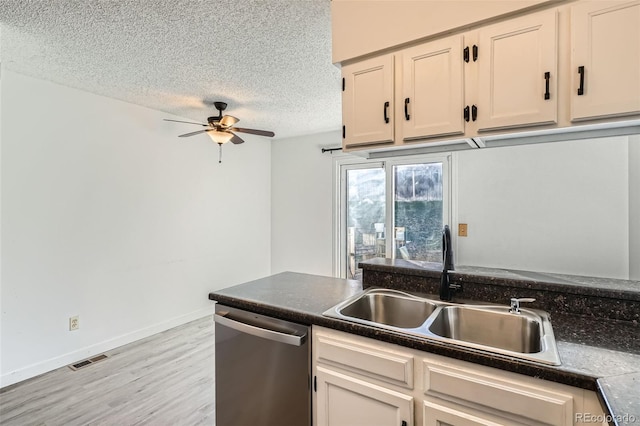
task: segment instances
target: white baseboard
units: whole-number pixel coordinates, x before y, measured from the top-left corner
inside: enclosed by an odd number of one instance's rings
[[[70,364],[96,355],[169,329],[201,318],[210,315],[214,315],[214,306],[169,319],[153,325],[124,334],[102,342],[65,354],[24,367],[14,371],[9,372],[0,376],[0,389]]]

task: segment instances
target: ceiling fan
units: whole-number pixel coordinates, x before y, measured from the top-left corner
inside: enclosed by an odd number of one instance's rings
[[[198,125],[208,128],[180,135],[177,137],[188,137],[197,135],[203,133],[207,133],[211,139],[219,145],[219,163],[221,163],[222,144],[230,141],[234,144],[241,144],[245,141],[232,132],[238,132],[270,137],[275,136],[274,132],[244,128],[233,127],[240,119],[229,115],[223,115],[223,111],[227,108],[227,103],[223,102],[214,102],[214,106],[218,111],[218,116],[207,117],[207,124],[169,119],[163,119],[167,121],[175,122]]]

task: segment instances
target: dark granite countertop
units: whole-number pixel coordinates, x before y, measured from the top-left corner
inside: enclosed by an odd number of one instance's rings
[[[576,294],[591,295],[599,297],[624,298],[629,300],[640,301],[640,281],[550,273],[460,265],[456,265],[454,271],[450,271],[450,280],[455,281],[467,281],[472,278],[474,282],[498,285],[510,285],[515,281],[544,290],[549,289],[556,290],[560,285],[566,291]],[[360,263],[360,266],[375,270],[400,270],[408,274],[427,277],[439,277],[442,270],[442,263],[397,259],[375,258]]]
[[[606,404],[618,425],[627,425],[640,420],[640,325],[632,322],[603,319],[584,322],[582,317],[572,315],[552,314],[551,318],[562,366],[545,365],[454,345],[425,338],[414,337],[377,328],[326,317],[322,313],[342,301],[363,290],[362,285],[357,281],[286,272],[210,293],[208,298],[222,304],[304,324],[323,326],[432,353],[596,391]],[[428,274],[440,273],[435,269],[423,268],[413,270],[410,264],[405,266],[413,273]]]

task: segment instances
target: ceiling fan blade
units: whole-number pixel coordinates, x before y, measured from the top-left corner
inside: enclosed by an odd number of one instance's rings
[[[229,140],[234,144],[240,144],[244,143],[244,140],[239,137],[238,136],[234,134],[232,138]]]
[[[188,137],[203,133],[211,131],[211,129],[204,129],[206,130],[201,130],[184,134],[177,136],[180,137]]]
[[[268,131],[259,130],[233,127],[228,130],[258,135],[263,136],[271,137],[275,136],[274,132]]]
[[[232,126],[239,121],[239,119],[235,117],[228,115],[224,115],[221,119],[219,123],[221,126],[226,127],[230,127]]]
[[[206,124],[191,122],[184,121],[169,119],[162,119],[165,121],[177,122],[181,123],[192,124],[204,126],[208,126],[208,124]]]

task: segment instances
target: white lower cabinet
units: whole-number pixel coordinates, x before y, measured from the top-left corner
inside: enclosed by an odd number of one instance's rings
[[[423,426],[444,426],[448,425],[465,426],[499,426],[503,424],[502,422],[497,423],[484,418],[479,417],[475,415],[464,412],[454,408],[450,408],[439,404],[428,401],[423,401]]]
[[[466,363],[426,358],[423,361],[423,388],[425,397],[434,397],[425,402],[438,401],[449,401],[464,421],[452,424],[468,425],[480,424],[521,425],[572,425],[574,416],[574,404],[581,401],[581,389],[578,396],[572,389],[537,380],[532,380],[527,377]],[[432,408],[434,415],[441,416],[446,410]],[[433,423],[434,419],[425,417],[425,425],[440,424]],[[484,422],[479,420],[484,416]]]
[[[413,398],[409,396],[327,368],[318,367],[316,371],[317,389],[317,425],[336,426],[377,426],[396,425],[401,426],[413,424]]]
[[[326,426],[409,426],[414,425],[414,397],[412,393],[415,374],[413,356],[391,348],[382,347],[372,340],[324,329],[315,329],[312,342],[314,378],[314,400],[315,424]]]
[[[312,363],[314,382],[314,424],[320,426],[354,426],[358,425],[411,426],[541,425],[560,426],[577,425],[585,415],[605,417],[594,392],[411,349],[351,334],[313,326]]]

